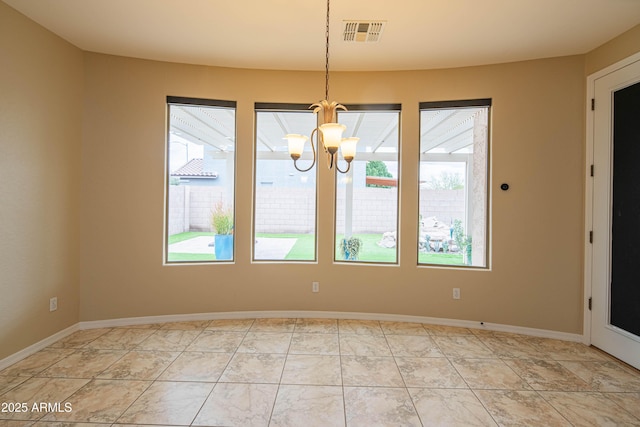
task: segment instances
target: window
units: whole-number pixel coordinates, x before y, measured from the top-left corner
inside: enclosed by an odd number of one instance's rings
[[[488,131],[490,99],[463,101],[432,102],[420,103],[419,217],[418,264],[433,264],[478,267],[488,267],[488,171],[489,135]]]
[[[235,102],[172,97],[168,97],[167,178],[166,235],[165,262],[172,263],[230,261],[234,259],[234,185],[235,177]]]
[[[293,162],[289,156],[287,142],[283,137],[287,134],[309,134],[316,126],[316,115],[308,109],[308,105],[256,104],[255,169],[253,259],[257,261],[316,261],[316,167],[306,172],[300,172],[294,168]],[[312,163],[311,149],[307,146],[303,155],[298,162],[299,168],[305,168]]]
[[[336,187],[335,261],[383,263],[398,263],[398,177],[400,105],[395,105],[348,106],[349,112],[338,112],[338,122],[347,126],[344,137],[359,137],[356,156],[352,162],[349,172],[345,174],[337,173]],[[344,170],[347,166],[340,160],[340,167]]]

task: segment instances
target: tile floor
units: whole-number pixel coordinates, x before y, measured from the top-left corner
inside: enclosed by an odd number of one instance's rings
[[[412,323],[325,319],[247,319],[184,322],[85,330],[73,334],[0,372],[0,426],[111,426],[129,425],[198,426],[415,426],[426,425],[493,426],[497,425],[566,426],[640,425],[640,373],[596,350],[580,344],[504,333]]]

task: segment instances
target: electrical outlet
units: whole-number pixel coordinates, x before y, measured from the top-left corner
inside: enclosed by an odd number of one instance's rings
[[[459,300],[461,297],[460,288],[453,288],[453,299]]]
[[[319,292],[319,282],[312,282],[312,292],[316,293]]]
[[[57,297],[54,297],[50,298],[50,312],[56,311],[58,306]]]

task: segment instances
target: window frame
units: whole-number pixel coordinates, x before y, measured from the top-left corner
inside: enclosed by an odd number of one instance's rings
[[[421,268],[438,268],[491,271],[491,225],[492,221],[491,204],[491,178],[492,168],[491,131],[493,98],[479,98],[477,99],[449,100],[445,101],[427,101],[419,103],[419,114],[418,171],[417,218],[420,218],[420,167],[423,160],[420,145],[422,136],[422,112],[426,110],[451,109],[487,108],[487,119],[485,179],[486,183],[484,187],[485,195],[484,207],[485,211],[484,252],[484,265],[450,264],[428,263],[421,263],[418,244],[416,244],[417,266]],[[468,178],[471,169],[469,163],[472,158],[470,154],[458,154],[452,153],[458,157],[466,156],[465,165],[465,174]],[[465,213],[472,196],[465,181]],[[431,156],[447,156],[447,154],[436,153]],[[418,243],[420,236],[420,228],[418,228]]]
[[[318,213],[319,201],[319,182],[318,163],[309,171],[299,173],[313,173],[315,178],[315,202],[314,225],[314,254],[313,259],[255,259],[256,223],[257,197],[257,172],[258,152],[258,114],[261,112],[280,113],[301,113],[315,115],[314,125],[317,126],[317,116],[313,111],[309,109],[309,104],[293,103],[261,102],[254,102],[254,123],[253,152],[254,156],[252,164],[252,187],[253,191],[252,198],[252,227],[251,234],[252,238],[251,253],[251,263],[262,263],[303,264],[318,264],[319,237],[318,233],[319,217]],[[321,156],[317,155],[316,163]],[[313,129],[309,128],[309,135]],[[292,159],[288,157],[289,161],[293,163]],[[282,136],[284,142],[285,132]]]
[[[347,108],[346,112],[337,111],[337,120],[340,124],[340,115],[356,112],[392,112],[397,113],[397,151],[396,155],[397,169],[396,227],[395,228],[396,233],[395,260],[390,262],[376,261],[351,260],[339,259],[338,243],[337,239],[338,211],[338,189],[340,173],[336,170],[334,173],[334,187],[333,228],[332,245],[333,249],[332,264],[342,264],[396,267],[400,265],[400,242],[401,230],[400,211],[401,195],[402,191],[401,182],[402,169],[401,165],[402,151],[402,103],[392,103],[370,104],[365,103],[363,104],[342,104]],[[357,152],[353,162],[359,161]],[[343,159],[339,158],[338,162],[343,163]]]
[[[164,177],[165,187],[164,216],[163,249],[163,266],[169,266],[192,265],[202,265],[231,264],[235,263],[236,245],[235,238],[233,245],[231,259],[216,260],[169,261],[169,238],[170,194],[171,176],[170,165],[171,157],[170,153],[171,149],[171,106],[191,106],[216,107],[233,110],[234,115],[233,120],[234,124],[233,131],[234,139],[233,162],[233,168],[232,213],[234,220],[233,226],[235,229],[236,209],[236,199],[237,193],[236,189],[237,175],[237,157],[236,153],[237,149],[236,143],[237,137],[237,102],[230,100],[221,100],[215,99],[174,96],[167,95],[165,104],[166,112],[166,128]]]

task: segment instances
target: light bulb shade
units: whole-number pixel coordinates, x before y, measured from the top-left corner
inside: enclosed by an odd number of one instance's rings
[[[342,141],[342,133],[346,130],[346,126],[336,123],[324,123],[319,128],[322,133],[323,140],[325,149],[332,153],[336,152]]]
[[[300,157],[303,151],[305,142],[308,140],[308,137],[298,134],[288,134],[283,138],[288,140],[288,149],[290,156],[296,159]]]
[[[355,157],[356,151],[356,145],[360,138],[354,137],[348,138],[343,138],[340,147],[341,152],[342,156],[345,160],[350,161]]]

